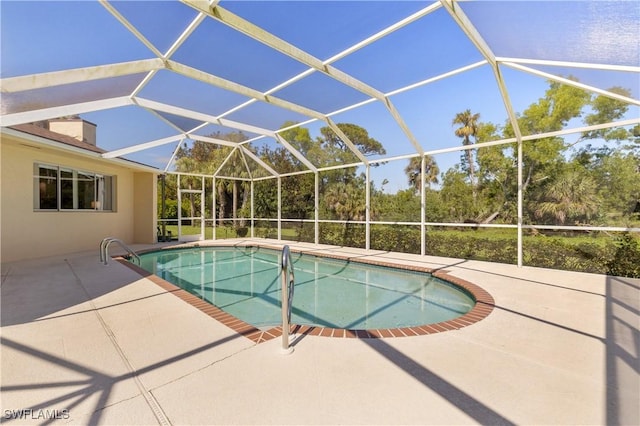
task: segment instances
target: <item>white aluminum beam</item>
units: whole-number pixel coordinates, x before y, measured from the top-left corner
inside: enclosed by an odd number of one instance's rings
[[[198,121],[206,122],[245,131],[256,134],[273,137],[274,136],[274,132],[270,130],[247,124],[237,122],[226,119],[220,119],[214,116],[187,109],[174,106],[138,97],[134,100],[140,106],[172,114],[189,118]]]
[[[219,6],[213,7],[207,7],[207,5],[196,0],[183,0],[183,2],[206,14],[232,28],[266,45],[271,48],[296,60],[350,87],[382,102],[392,115],[411,143],[418,151],[422,150],[417,140],[406,125],[389,99],[380,91],[324,62],[303,50],[279,38],[263,29]]]
[[[163,56],[162,54],[163,59],[169,59],[179,48],[191,35],[195,30],[203,21],[206,17],[206,15],[202,13],[199,13],[183,32],[176,40]]]
[[[111,151],[102,154],[102,158],[112,158],[148,149],[164,145],[175,141],[184,138],[184,135],[175,135],[172,136],[144,143],[134,145],[129,147]]]
[[[437,76],[404,87],[384,94],[385,97],[390,97],[421,86],[438,81],[443,79],[481,66],[486,65],[489,61],[483,60]],[[352,110],[376,101],[376,98],[370,98],[366,100],[331,112],[325,115],[328,118]],[[277,130],[276,133],[306,125],[318,120],[314,118],[304,122],[299,123]],[[425,152],[418,150],[417,154],[410,154],[410,156],[415,156]],[[234,111],[238,109],[245,104],[244,104],[235,108]],[[372,162],[375,160],[368,160]]]
[[[632,126],[630,125],[640,124],[640,117],[637,118],[624,120],[620,121],[580,127],[567,129],[539,134],[523,136],[522,139],[523,141],[540,139],[545,138],[585,132],[615,127]]]
[[[287,149],[300,161],[309,169],[315,172],[317,171],[317,168],[302,154],[280,135],[278,134],[274,134],[274,138],[279,142]]]
[[[261,98],[266,96],[290,85],[313,73],[316,70],[310,69],[303,72],[263,93]],[[219,117],[224,117],[244,108],[256,102],[259,98],[251,98],[245,102],[230,109],[219,115]]]
[[[324,64],[321,60],[287,42],[233,13],[219,6],[211,8],[208,5],[197,0],[183,0],[184,3],[189,5],[199,11],[207,14],[218,21],[266,45],[275,50],[292,58],[345,84],[380,100],[384,100],[381,92],[329,65]]]
[[[184,131],[184,130],[180,128],[180,127],[173,123],[165,117],[160,114],[156,111],[152,109],[141,107],[148,112],[153,115],[161,121],[168,125],[168,126],[173,128],[176,132],[181,133],[185,132]],[[134,104],[138,105],[135,98],[131,99],[133,100]]]
[[[242,153],[247,155],[255,161],[272,175],[276,176],[278,173],[276,172],[268,165],[249,150],[237,143],[220,139],[188,133],[186,136],[190,139],[213,144],[231,147],[236,148],[240,148]],[[245,164],[248,171],[250,171],[248,165]],[[225,164],[228,159],[225,160]]]
[[[203,82],[229,91],[274,105],[300,114],[324,120],[325,115],[311,109],[302,106],[270,95],[266,95],[259,91],[205,72],[174,61],[168,60],[167,65],[168,69],[177,73]]]
[[[157,74],[158,70],[153,70],[148,73],[140,83],[132,92],[129,96],[133,98],[139,94],[146,85],[150,82],[153,77]],[[164,64],[163,62],[163,66],[164,68]]]
[[[329,64],[337,61],[353,53],[398,30],[441,8],[441,3],[435,2],[428,6],[401,20],[358,43],[342,51],[325,61],[325,64]]]
[[[328,65],[341,59],[369,45],[378,40],[434,11],[442,6],[437,2],[386,28],[337,54],[322,63]],[[276,92],[308,76],[317,70],[314,68],[310,68],[268,90],[263,94],[267,95]],[[226,116],[255,102],[256,99],[252,99],[231,109],[220,115],[220,117]]]
[[[630,126],[640,124],[640,118],[634,118],[620,121],[581,127],[565,129],[557,131],[522,136],[521,141],[534,141],[540,139],[567,135],[615,127],[619,127]],[[458,146],[433,150],[425,151],[424,155],[432,155],[476,149],[493,146],[504,145],[518,142],[518,138],[509,138],[485,142],[464,146]],[[418,156],[420,154],[407,154],[399,156],[382,158],[370,160],[370,164],[408,159]]]
[[[482,60],[471,64],[430,78],[429,78],[398,89],[392,91],[385,94],[388,97],[396,95],[416,88],[424,85],[439,81],[452,76],[486,65],[489,62],[486,60]]]
[[[517,243],[517,264],[520,268],[523,263],[523,234],[522,230],[523,214],[523,194],[522,190],[523,168],[523,149],[522,136],[517,119],[517,116],[513,107],[497,61],[494,53],[477,30],[470,19],[466,15],[454,0],[440,0],[454,20],[489,63],[491,64],[497,84],[503,100],[504,105],[518,143],[517,150],[517,218],[518,222]]]
[[[187,133],[186,136],[190,139],[213,144],[218,145],[226,146],[235,148],[239,145],[238,143],[220,139],[206,136],[203,136],[191,133]]]
[[[96,111],[109,109],[119,107],[132,105],[133,103],[129,97],[118,97],[107,99],[66,105],[16,113],[3,115],[0,118],[0,126],[9,126],[28,123],[71,115],[79,114]]]
[[[149,59],[105,65],[72,69],[61,71],[43,73],[0,79],[0,86],[3,93],[7,92],[11,93],[16,92],[39,89],[62,85],[123,76],[147,72],[160,69],[164,67],[162,60],[158,59]]]
[[[139,40],[160,59],[162,57],[162,53],[132,24],[106,0],[99,0],[99,3],[106,9],[120,22]]]
[[[421,154],[424,152],[422,147],[409,128],[389,98],[385,97],[384,103],[387,108],[392,116],[400,127],[403,132],[416,151]]]
[[[334,121],[327,117],[326,121],[329,126],[336,134],[347,146],[356,156],[361,161],[365,164],[368,164],[368,160],[364,155],[353,143],[347,136],[339,127]]]
[[[517,121],[517,117],[511,103],[508,92],[497,63],[496,56],[477,30],[471,21],[454,0],[440,0],[443,5],[458,25],[480,52],[483,56],[491,65],[500,91],[504,102],[506,111],[512,124],[515,135],[517,139],[521,139],[521,133]]]
[[[628,66],[624,65],[602,64],[565,61],[547,60],[523,58],[505,57],[496,57],[496,61],[505,63],[507,62],[526,65],[537,65],[558,67],[579,68],[598,70],[610,71],[627,72],[640,73],[640,66]]]
[[[253,176],[251,172],[251,170],[249,166],[243,151],[242,147],[240,147],[240,149],[238,151],[243,163],[245,167],[250,180],[253,180]]]
[[[568,85],[588,91],[596,93],[627,103],[636,105],[640,105],[640,100],[631,98],[592,86],[559,76],[514,63],[505,62],[504,65],[522,71],[541,77],[559,82]]]
[[[265,162],[244,146],[240,146],[240,148],[244,154],[250,157],[251,158],[262,167],[266,170],[272,175],[274,176],[278,176],[281,175],[272,168],[272,167],[265,163]]]
[[[442,4],[469,39],[486,59],[494,66],[496,65],[496,58],[492,50],[484,40],[474,26],[471,21],[457,4],[456,0],[440,0]]]
[[[167,163],[164,169],[164,172],[167,173],[169,169],[169,168],[174,161],[181,147],[184,140],[185,139],[180,139],[178,143],[175,148],[171,157]]]
[[[223,161],[216,170],[213,175],[214,178],[219,176],[220,171],[221,171],[229,160],[230,160],[232,156],[238,148],[238,146],[234,147],[229,154]]]
[[[164,61],[171,57],[177,50],[195,30],[204,19],[205,19],[206,15],[199,13],[194,19],[168,50],[162,57],[163,61],[163,68],[164,66]],[[133,97],[137,96],[140,92],[151,80],[156,74],[157,70],[149,72],[142,82],[135,89],[130,96]]]

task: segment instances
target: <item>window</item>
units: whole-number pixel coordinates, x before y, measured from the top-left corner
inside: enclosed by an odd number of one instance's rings
[[[115,177],[95,173],[48,165],[34,164],[34,210],[81,210],[114,211]]]
[[[58,173],[57,169],[45,166],[38,167],[39,173],[36,179],[38,186],[37,192],[39,192],[39,197],[35,199],[38,203],[36,206],[37,209],[45,209],[43,210],[57,209],[58,189]]]

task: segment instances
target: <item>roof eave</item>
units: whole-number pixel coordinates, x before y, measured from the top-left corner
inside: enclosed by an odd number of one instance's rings
[[[2,127],[1,132],[3,136],[7,135],[26,140],[35,144],[40,145],[67,152],[73,153],[77,155],[89,158],[110,164],[114,164],[138,171],[143,171],[158,174],[164,173],[158,168],[118,157],[112,158],[104,158],[99,152],[95,152],[56,141],[7,127]]]

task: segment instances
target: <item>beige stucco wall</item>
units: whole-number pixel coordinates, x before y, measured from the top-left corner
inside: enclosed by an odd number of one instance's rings
[[[154,174],[137,172],[133,176],[134,199],[133,240],[139,243],[152,243],[156,241],[157,237],[157,178]],[[153,218],[153,222],[149,223],[149,218]]]
[[[97,257],[100,240],[107,236],[117,237],[128,243],[151,243],[155,241],[156,223],[155,174],[151,172],[141,172],[99,159],[89,158],[71,152],[67,152],[3,134],[0,143],[0,217],[1,261],[5,262],[94,249]],[[51,212],[34,210],[34,184],[33,178],[34,162],[68,167],[116,176],[116,212],[82,211],[69,211]]]

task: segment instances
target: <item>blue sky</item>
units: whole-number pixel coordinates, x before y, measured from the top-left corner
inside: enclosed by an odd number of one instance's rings
[[[621,8],[610,2],[562,2],[538,3],[481,1],[461,4],[497,55],[638,65],[638,47],[624,37],[633,37],[640,21],[640,13],[631,1]],[[0,75],[5,77],[153,58],[153,54],[97,2],[82,1],[20,2],[0,1],[2,19]],[[420,1],[291,2],[222,1],[220,5],[256,24],[323,61],[380,30],[432,3]],[[386,93],[483,59],[443,8],[332,65]],[[450,124],[456,113],[468,109],[481,114],[481,120],[503,125],[507,117],[491,68],[485,66],[390,98],[424,149],[429,150],[461,145]],[[208,18],[171,59],[261,91],[266,91],[308,68],[304,65]],[[167,71],[160,71],[139,96],[213,115],[220,114],[248,99]],[[98,126],[98,144],[105,149],[116,149],[172,135],[177,132],[149,112],[133,107],[82,114]],[[163,53],[197,14],[192,9],[176,2],[118,1],[111,3]],[[318,73],[273,94],[326,114],[368,98],[322,74]],[[366,128],[372,136],[383,143],[389,156],[412,153],[413,147],[380,102],[332,117],[337,122],[352,122]],[[43,102],[90,100],[97,93],[126,93],[140,81],[143,75],[82,86],[81,90],[46,90],[28,95]],[[515,110],[520,112],[543,95],[548,84],[541,78],[503,67],[503,74]],[[226,118],[276,130],[285,120],[303,120],[300,115],[257,103]],[[556,69],[557,74],[571,74],[602,89],[617,85],[628,87],[638,99],[638,76],[630,73]],[[406,160],[375,169],[376,186],[385,178],[392,182],[385,188],[390,192],[407,187],[403,170]],[[130,156],[136,160],[163,167],[176,145],[172,144]],[[436,160],[443,170],[459,159],[459,153],[438,156]],[[607,13],[600,22],[590,22],[594,6]],[[319,135],[320,123],[308,125],[313,136]]]

